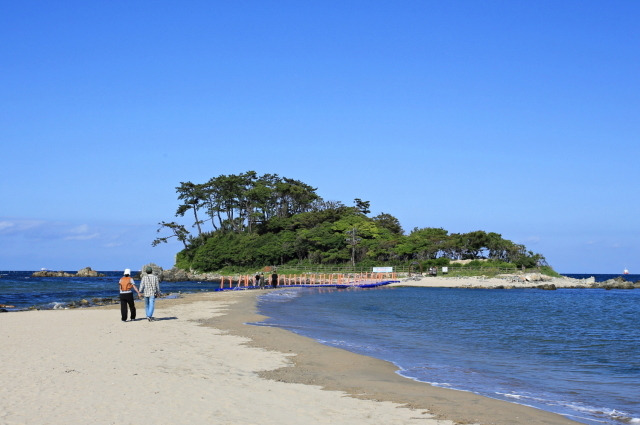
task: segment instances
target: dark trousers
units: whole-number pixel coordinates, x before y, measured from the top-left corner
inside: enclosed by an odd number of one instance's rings
[[[125,293],[120,295],[121,311],[121,315],[122,321],[126,321],[128,313],[127,306],[131,312],[131,320],[135,320],[136,316],[136,309],[134,304],[134,300],[133,293]]]

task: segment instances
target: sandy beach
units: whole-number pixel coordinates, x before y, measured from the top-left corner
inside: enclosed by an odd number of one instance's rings
[[[230,291],[187,295],[178,299],[160,299],[156,308],[157,321],[120,322],[119,306],[66,310],[50,310],[0,314],[0,336],[4,345],[0,355],[4,373],[0,397],[0,424],[182,424],[415,424],[434,425],[457,424],[484,424],[511,425],[540,424],[559,425],[576,423],[561,416],[519,405],[478,396],[471,393],[438,388],[401,377],[390,363],[319,344],[312,340],[280,329],[245,324],[262,319],[255,313],[255,300],[260,291]],[[144,316],[143,305],[138,301],[138,317]]]
[[[535,273],[526,273],[528,274],[508,275],[500,277],[449,277],[445,275],[436,276],[418,275],[411,277],[401,277],[396,283],[392,283],[390,286],[433,287],[481,288],[495,288],[499,287],[512,288],[533,288],[542,285],[553,285],[558,288],[587,287],[594,282],[593,278],[587,279],[576,279],[565,277],[551,277]]]

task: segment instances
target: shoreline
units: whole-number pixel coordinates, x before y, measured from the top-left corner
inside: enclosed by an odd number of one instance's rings
[[[216,322],[216,327],[250,339],[249,345],[279,352],[283,352],[281,343],[286,340],[287,351],[295,353],[292,358],[293,365],[259,373],[261,377],[281,382],[320,386],[327,391],[344,391],[352,397],[376,401],[388,401],[418,410],[425,410],[438,419],[452,421],[457,424],[528,425],[533,424],[566,425],[579,423],[557,414],[518,404],[482,396],[469,392],[438,387],[400,375],[398,366],[390,362],[322,344],[316,340],[276,327],[247,325],[242,323],[251,323],[260,321],[267,317],[256,313],[256,297],[240,300],[242,307],[233,310]]]
[[[118,306],[65,310],[23,311],[1,316],[0,336],[6,344],[0,357],[5,367],[6,384],[1,391],[0,421],[8,424],[37,423],[46,417],[49,424],[78,423],[86,419],[86,411],[95,411],[95,423],[140,423],[129,418],[131,411],[153,423],[236,423],[296,424],[300,422],[367,424],[373,423],[470,424],[522,425],[529,424],[568,425],[577,423],[557,414],[460,391],[435,387],[398,375],[396,366],[388,362],[323,345],[316,341],[279,328],[246,324],[262,320],[256,309],[258,291],[229,291],[186,295],[176,299],[159,299],[156,307],[158,322],[143,321],[120,323]],[[130,413],[119,411],[123,401],[142,402],[143,411],[133,406]],[[137,302],[138,315],[143,314],[142,304]]]

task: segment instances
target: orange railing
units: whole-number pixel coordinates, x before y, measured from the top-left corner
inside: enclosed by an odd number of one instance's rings
[[[295,274],[279,275],[277,281],[278,286],[307,286],[328,285],[356,285],[372,283],[377,283],[397,279],[396,272],[382,273],[370,272],[372,273],[315,273]],[[228,284],[228,288],[239,287],[247,288],[256,284],[252,275],[241,275],[239,276],[221,276],[220,288],[224,290],[225,284]],[[271,280],[269,276],[265,276],[264,286],[271,286]]]

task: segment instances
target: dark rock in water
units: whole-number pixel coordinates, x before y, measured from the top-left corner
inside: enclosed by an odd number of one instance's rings
[[[77,272],[76,276],[81,277],[104,277],[105,275],[93,270],[91,267],[85,267]]]
[[[632,283],[626,280],[622,277],[616,277],[618,278],[610,279],[600,283],[599,287],[606,289],[634,289],[636,286]]]
[[[105,275],[97,272],[93,270],[89,267],[85,267],[77,272],[76,274],[64,272],[65,271],[47,271],[45,270],[33,273],[31,277],[104,277]]]
[[[544,290],[556,290],[557,288],[555,284],[544,284],[542,285],[538,285],[537,288]]]
[[[120,301],[112,298],[93,298],[92,300],[92,304],[95,305],[100,306],[113,304],[118,302]]]
[[[3,308],[0,308],[0,312],[8,312],[8,310]]]
[[[608,281],[603,282],[604,285],[610,286],[614,288],[621,288],[629,283],[624,277],[620,276],[615,278],[607,280]]]
[[[41,271],[37,272],[33,272],[32,277],[74,277],[75,275],[73,274],[61,271],[53,272],[55,271]]]

